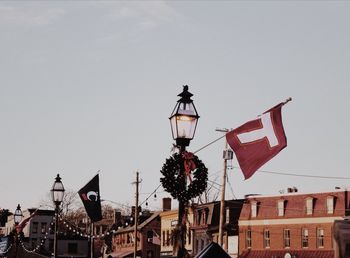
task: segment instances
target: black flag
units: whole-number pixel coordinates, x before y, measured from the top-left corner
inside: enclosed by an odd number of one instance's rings
[[[91,220],[91,221],[96,222],[102,220],[101,204],[99,186],[99,174],[98,174],[93,178],[82,188],[78,192],[81,199],[83,203],[87,213]]]

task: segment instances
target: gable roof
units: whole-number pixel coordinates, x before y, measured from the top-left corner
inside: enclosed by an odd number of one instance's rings
[[[143,222],[142,223],[138,225],[137,230],[139,231],[148,224],[160,215],[161,212],[156,212],[154,213],[148,218]],[[134,226],[129,226],[125,228],[122,228],[118,230],[113,234],[116,234],[125,232],[129,232],[134,231]]]

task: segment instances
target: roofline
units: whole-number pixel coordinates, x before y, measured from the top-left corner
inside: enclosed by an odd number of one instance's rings
[[[283,193],[274,195],[270,195],[256,194],[249,196],[246,197],[246,199],[255,199],[262,198],[279,197],[288,196],[305,195],[309,195],[326,194],[331,194],[345,192],[343,193],[347,192],[347,189],[336,189],[332,191],[314,192],[299,192]]]

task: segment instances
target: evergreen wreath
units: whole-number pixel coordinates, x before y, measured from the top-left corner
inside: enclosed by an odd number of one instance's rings
[[[196,197],[203,193],[207,186],[208,174],[208,170],[201,160],[195,155],[189,152],[185,152],[179,153],[174,153],[171,157],[167,159],[160,171],[164,177],[160,178],[160,181],[165,191],[169,192],[173,198],[186,203],[191,199]],[[185,183],[186,177],[188,177],[186,185]]]

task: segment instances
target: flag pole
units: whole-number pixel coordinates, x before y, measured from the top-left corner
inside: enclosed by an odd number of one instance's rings
[[[93,221],[91,221],[90,228],[90,258],[93,258],[94,256],[94,240],[93,236],[94,232],[93,233],[94,229],[94,225]]]
[[[137,256],[138,244],[137,235],[138,219],[139,211],[138,207],[139,191],[139,182],[140,184],[139,177],[139,173],[137,170],[136,175],[136,182],[135,180],[136,187],[135,202],[135,206],[134,223],[134,252],[133,257],[136,258]]]
[[[289,98],[284,101],[283,104],[284,105],[293,100],[292,99],[290,96]]]

